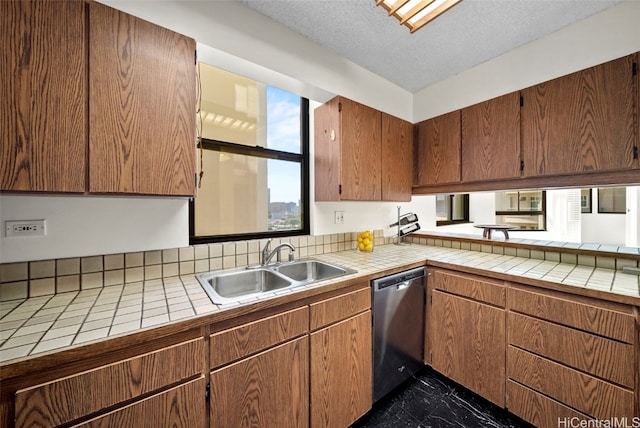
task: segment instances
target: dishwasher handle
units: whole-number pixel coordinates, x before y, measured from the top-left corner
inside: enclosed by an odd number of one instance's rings
[[[409,287],[410,285],[410,281],[403,281],[405,282],[401,282],[396,285],[396,289],[399,290],[403,290]]]

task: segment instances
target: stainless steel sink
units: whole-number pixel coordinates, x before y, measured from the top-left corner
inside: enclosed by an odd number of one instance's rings
[[[347,270],[341,267],[329,264],[324,262],[313,260],[309,260],[305,261],[301,261],[288,263],[277,266],[274,269],[280,273],[296,281],[310,282],[315,281],[319,281],[335,277],[338,277],[347,273]]]
[[[261,266],[211,272],[195,275],[213,303],[222,305],[275,296],[279,291],[284,292],[327,279],[338,277],[356,272],[357,271],[317,260],[310,259],[265,266]]]

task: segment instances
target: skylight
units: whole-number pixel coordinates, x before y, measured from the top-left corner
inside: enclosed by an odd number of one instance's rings
[[[401,25],[407,26],[412,33],[454,6],[462,0],[376,0],[376,5],[384,7],[388,11],[389,15],[392,15],[398,19]]]

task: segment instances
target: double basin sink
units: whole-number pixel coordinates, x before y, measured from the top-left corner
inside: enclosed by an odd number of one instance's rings
[[[254,300],[270,297],[309,285],[324,280],[336,278],[358,272],[340,266],[313,259],[307,259],[266,266],[260,266],[204,273],[195,275],[214,304],[220,305]]]

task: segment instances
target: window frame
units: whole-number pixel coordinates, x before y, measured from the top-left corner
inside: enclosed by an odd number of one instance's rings
[[[229,153],[266,159],[280,160],[300,163],[301,171],[301,229],[243,233],[219,235],[211,235],[195,236],[195,198],[189,198],[189,245],[205,244],[210,243],[262,239],[309,235],[310,231],[310,177],[309,152],[310,142],[309,129],[310,125],[309,118],[309,99],[300,96],[300,123],[301,153],[286,152],[257,146],[250,146],[224,141],[201,138],[196,146],[197,150],[210,150],[225,153]]]
[[[448,220],[436,220],[436,227],[441,226],[445,226],[449,225],[471,223],[469,219],[469,215],[470,211],[469,206],[469,193],[463,194],[450,194],[446,195],[448,198]],[[452,214],[453,198],[457,195],[461,195],[463,198],[463,204],[464,218],[459,220],[452,220]]]
[[[600,214],[627,214],[626,187],[606,187],[602,188],[597,188],[598,206],[597,213]],[[602,207],[600,202],[602,198],[601,193],[603,191],[609,190],[611,189],[615,189],[618,188],[624,189],[625,193],[625,202],[624,207],[622,211],[604,211]]]
[[[541,194],[542,198],[541,204],[542,210],[520,210],[520,192],[518,189],[518,207],[518,211],[495,211],[495,216],[502,215],[542,215],[543,219],[543,229],[518,229],[520,228],[513,229],[513,231],[522,232],[536,232],[547,231],[547,211],[546,194],[546,190],[541,190]],[[528,190],[523,190],[524,193]]]

